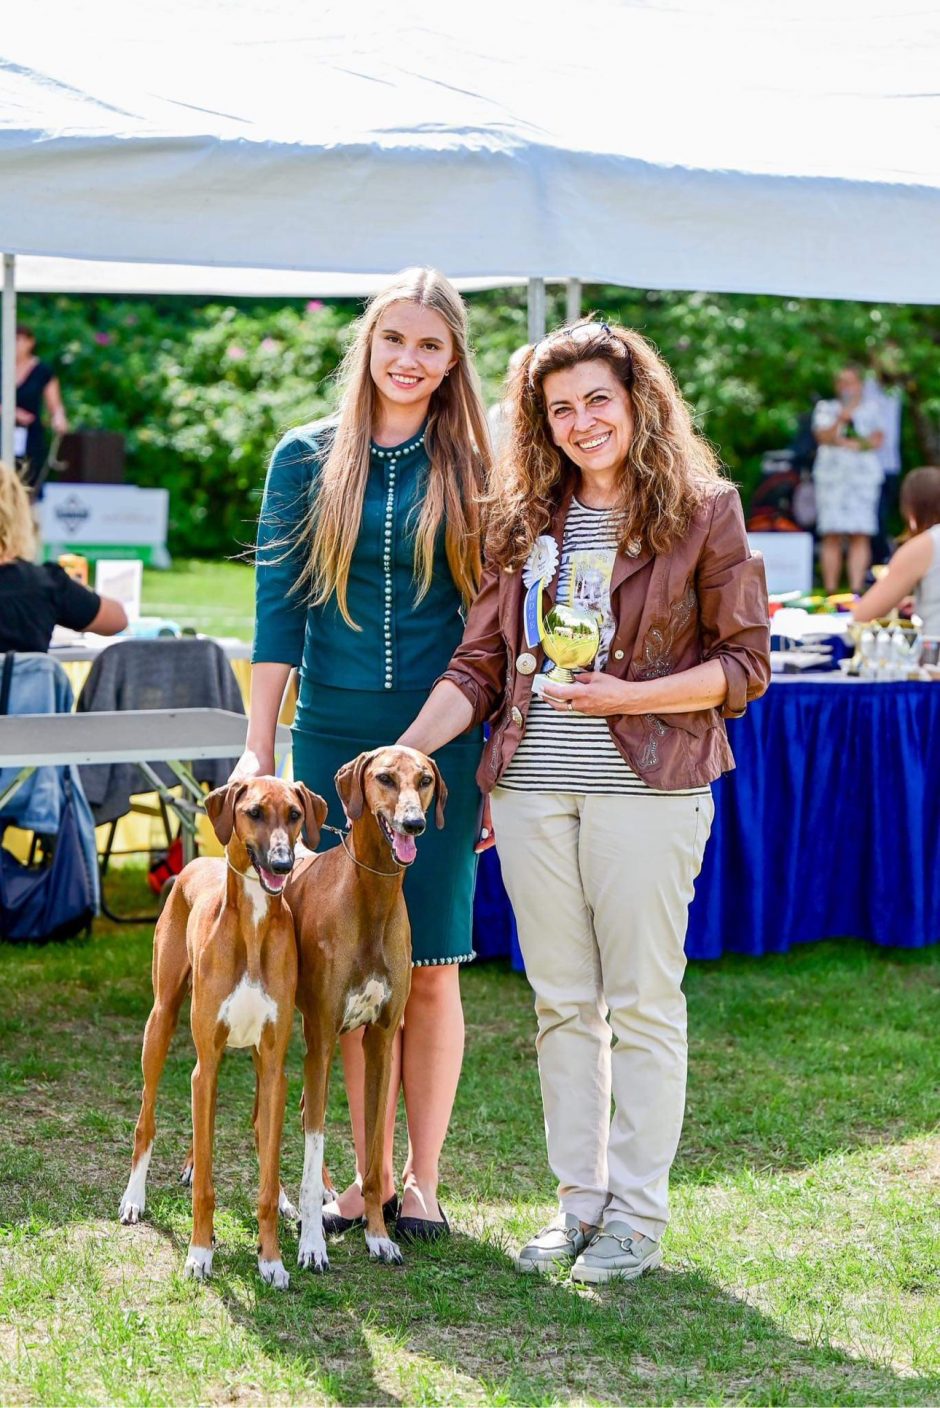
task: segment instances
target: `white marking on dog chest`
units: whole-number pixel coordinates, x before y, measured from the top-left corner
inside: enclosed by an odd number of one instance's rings
[[[390,987],[384,979],[373,976],[367,980],[362,988],[347,995],[341,1031],[345,1033],[367,1024],[375,1023],[390,995]]]
[[[265,1024],[276,1021],[278,1012],[277,1003],[268,995],[260,984],[250,982],[246,974],[220,1007],[217,1020],[229,1026],[229,1034],[226,1045],[233,1048],[257,1047]]]

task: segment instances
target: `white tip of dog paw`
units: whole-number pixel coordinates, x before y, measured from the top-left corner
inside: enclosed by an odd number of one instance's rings
[[[302,1269],[308,1269],[316,1273],[321,1273],[329,1270],[329,1261],[325,1244],[321,1237],[319,1245],[312,1243],[306,1244],[302,1239],[298,1249],[298,1266]]]
[[[281,1188],[279,1194],[278,1209],[280,1216],[293,1223],[299,1222],[299,1213],[290,1200],[284,1189]]]
[[[200,1281],[207,1279],[211,1274],[212,1270],[213,1252],[211,1248],[204,1248],[190,1245],[189,1252],[184,1267],[184,1276]]]
[[[258,1269],[263,1281],[277,1289],[285,1290],[289,1287],[290,1277],[281,1260],[266,1260],[258,1257]]]
[[[143,1209],[139,1204],[130,1201],[125,1197],[121,1202],[119,1210],[120,1222],[125,1225],[133,1225],[139,1222]]]
[[[182,1186],[187,1187],[192,1186],[193,1178],[193,1165],[189,1164],[182,1169],[179,1177],[179,1181]]]
[[[388,1237],[376,1237],[366,1232],[365,1238],[370,1258],[390,1264],[403,1264],[404,1258],[398,1245]]]

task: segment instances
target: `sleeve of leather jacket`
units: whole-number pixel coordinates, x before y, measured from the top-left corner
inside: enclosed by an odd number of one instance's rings
[[[720,710],[723,718],[741,717],[748,703],[765,692],[770,682],[770,638],[768,602],[763,557],[752,555],[748,544],[739,494],[730,488],[715,496],[710,527],[698,568],[696,582],[704,660],[718,659],[727,678],[727,696]]]
[[[472,727],[478,726],[492,715],[503,697],[507,675],[507,647],[501,632],[499,620],[499,568],[485,566],[479,592],[469,612],[462,640],[441,679],[455,684],[470,702],[474,711]]]

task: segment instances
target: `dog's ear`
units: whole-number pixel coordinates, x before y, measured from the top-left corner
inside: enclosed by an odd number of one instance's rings
[[[366,767],[371,759],[373,753],[368,751],[359,754],[356,758],[345,764],[337,773],[335,777],[336,788],[348,819],[353,822],[361,817],[365,803],[364,788],[364,776]]]
[[[321,829],[328,812],[328,804],[322,796],[311,791],[303,783],[294,783],[294,791],[304,814],[303,833],[308,847],[315,851],[319,843]]]
[[[448,794],[448,790],[438,766],[433,759],[429,758],[427,760],[435,780],[435,821],[437,829],[443,829],[445,823],[444,814]]]
[[[234,809],[239,796],[247,789],[247,781],[231,782],[208,793],[204,800],[205,808],[219,842],[223,847],[228,845],[234,831]]]

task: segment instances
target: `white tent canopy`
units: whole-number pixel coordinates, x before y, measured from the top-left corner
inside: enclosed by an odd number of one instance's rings
[[[388,274],[343,274],[298,270],[269,270],[249,268],[85,260],[26,255],[16,259],[16,287],[19,292],[154,296],[176,294],[203,296],[294,298],[367,298],[387,282]],[[495,275],[491,277],[456,279],[456,285],[464,292],[524,285],[524,278]]]
[[[10,255],[299,272],[369,277],[426,262],[464,278],[573,276],[628,285],[920,302],[940,302],[940,17],[927,0],[914,0],[898,11],[878,0],[586,0],[563,11],[537,0],[411,1],[405,8],[354,0],[312,5],[303,0],[95,0],[32,0],[4,17],[0,41],[0,246]],[[12,347],[12,261],[5,260],[3,346]]]
[[[940,300],[939,18],[922,0],[893,11],[887,0],[612,0],[586,0],[565,12],[532,0],[476,0],[470,5],[414,0],[405,8],[347,0],[336,6],[296,0],[135,0],[132,5],[35,0],[6,16],[0,37],[0,247],[10,252],[94,259],[370,274],[428,261],[460,276],[575,274],[583,279],[662,288],[700,288],[910,301]]]

